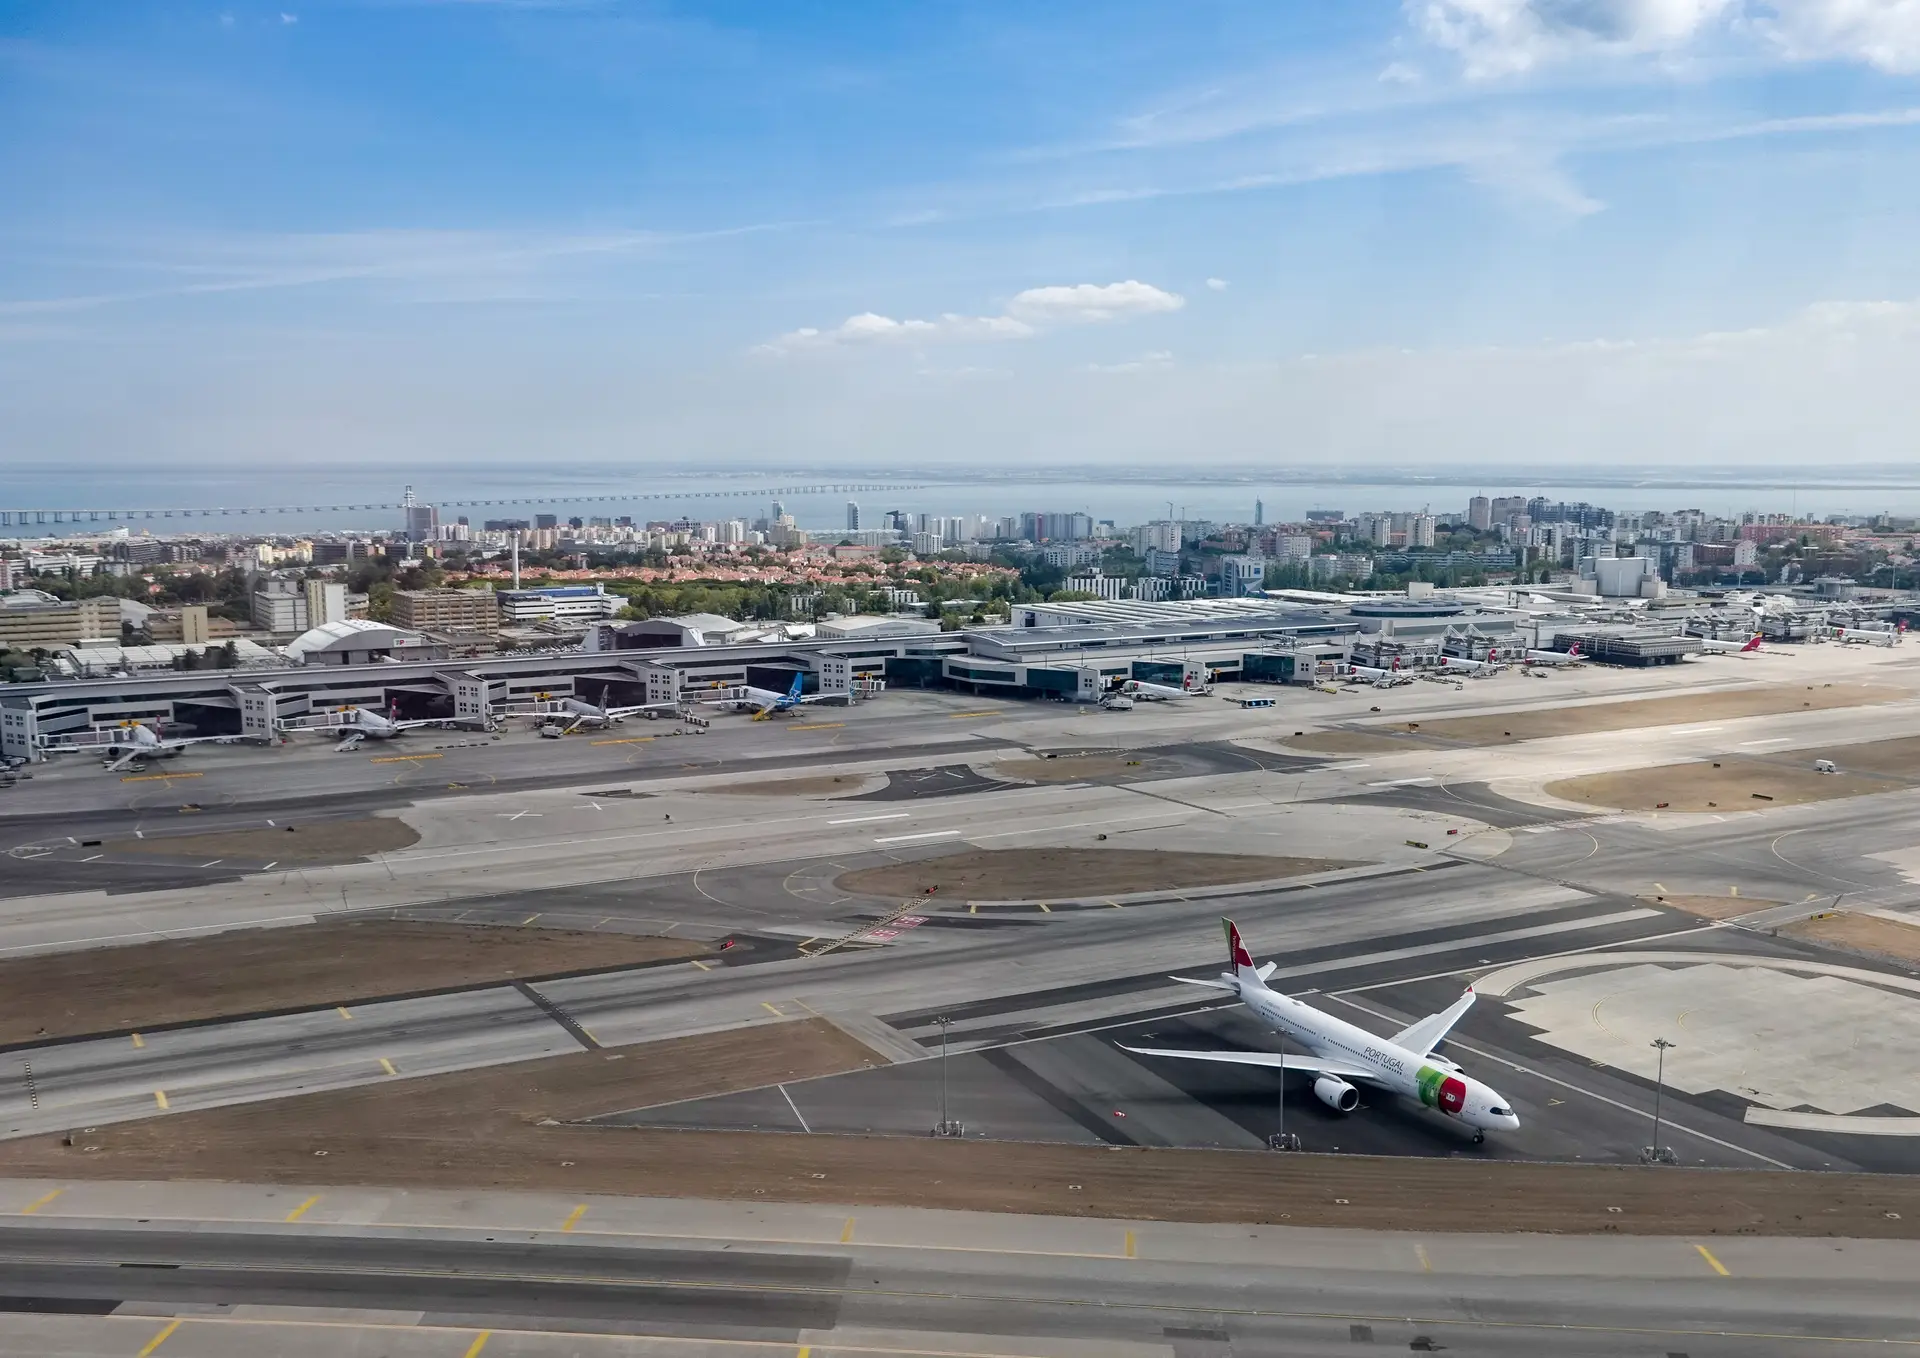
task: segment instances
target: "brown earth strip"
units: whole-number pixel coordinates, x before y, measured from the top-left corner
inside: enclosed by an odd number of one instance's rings
[[[1648,896],[1643,899],[1675,908],[1700,917],[1711,919],[1729,919],[1785,903],[1775,900],[1727,895],[1668,895],[1664,896]]]
[[[1418,734],[1472,745],[1499,745],[1533,739],[1794,712],[1807,709],[1824,710],[1903,700],[1914,696],[1908,689],[1861,683],[1834,683],[1810,686],[1785,685],[1625,701],[1423,721]]]
[[[1778,932],[1793,938],[1875,957],[1911,963],[1920,962],[1920,926],[1881,917],[1845,911],[1827,911],[1784,927]]]
[[[231,1108],[174,1114],[87,1131],[72,1148],[53,1135],[0,1143],[0,1174],[51,1179],[168,1179],[526,1190],[981,1210],[1121,1219],[1278,1223],[1367,1229],[1709,1236],[1725,1234],[1907,1238],[1920,1234],[1920,1176],[1702,1170],[1225,1152],[540,1124],[617,1109],[859,1068],[878,1059],[823,1020],[667,1041],[614,1054],[590,1053]]]
[[[773,780],[742,779],[738,783],[694,789],[700,793],[720,795],[799,796],[828,797],[853,795],[885,783],[884,776],[851,774],[836,776],[827,775]]]
[[[841,890],[888,898],[922,895],[931,886],[946,896],[990,900],[1024,900],[1155,891],[1283,878],[1359,866],[1352,862],[1321,859],[1140,850],[1059,847],[997,850],[970,849],[942,856],[855,870],[835,879]]]
[[[309,823],[112,841],[104,846],[111,853],[207,858],[228,858],[286,863],[351,862],[372,854],[397,851],[415,845],[421,836],[413,827],[394,817],[373,817],[361,819],[317,821]]]
[[[37,955],[0,961],[0,1043],[131,1029],[252,1012],[350,1003],[372,997],[696,956],[711,951],[703,942],[632,935],[403,921],[366,920],[226,932],[205,937]]]
[[[1553,797],[1603,807],[1630,810],[1670,810],[1675,812],[1748,811],[1773,806],[1786,806],[1890,791],[1901,785],[1890,781],[1845,774],[1818,774],[1811,768],[1727,755],[1717,765],[1710,760],[1581,776],[1545,784],[1544,792]]]

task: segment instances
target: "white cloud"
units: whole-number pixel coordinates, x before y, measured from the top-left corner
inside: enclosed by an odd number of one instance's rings
[[[282,25],[287,26],[296,25],[299,21],[298,15],[286,12],[280,12],[279,17]]]
[[[1738,0],[1407,0],[1411,21],[1431,41],[1462,56],[1468,76],[1486,78],[1522,73],[1547,64],[1585,54],[1625,55],[1673,52],[1689,44],[1734,9]]]
[[[1792,61],[1835,60],[1858,62],[1896,73],[1920,72],[1920,0],[1405,0],[1409,20],[1427,40],[1460,56],[1467,76],[1481,79],[1520,74],[1563,61],[1600,56],[1680,56],[1713,38],[1757,41],[1766,54]]]
[[[1169,367],[1173,362],[1173,353],[1167,350],[1159,350],[1143,355],[1138,359],[1108,364],[1090,363],[1083,365],[1083,371],[1095,373],[1125,374]]]
[[[1229,285],[1228,281],[1223,279],[1211,277],[1205,280],[1205,286],[1210,290],[1217,292],[1222,292],[1228,289]]]
[[[1423,77],[1416,68],[1404,62],[1393,62],[1380,71],[1377,78],[1380,83],[1388,85],[1400,85],[1409,86],[1421,83]]]
[[[1778,0],[1760,7],[1753,24],[1790,59],[1807,60],[1837,59],[1862,62],[1892,73],[1920,72],[1920,0]]]
[[[872,312],[858,314],[831,328],[802,327],[755,348],[755,353],[778,354],[833,348],[918,343],[979,341],[1028,338],[1048,328],[1115,321],[1176,310],[1185,305],[1185,298],[1134,279],[1112,284],[1057,285],[1024,290],[1011,300],[1004,315],[984,317],[947,313],[934,320],[914,319],[899,320]]]
[[[1099,323],[1178,310],[1185,305],[1185,298],[1134,279],[1106,285],[1085,284],[1034,288],[1018,293],[1009,305],[1008,314],[1037,325]]]

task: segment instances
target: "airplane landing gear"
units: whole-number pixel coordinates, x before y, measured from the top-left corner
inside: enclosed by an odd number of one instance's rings
[[[1476,1130],[1471,1142],[1477,1146],[1485,1143],[1486,1139],[1486,1135],[1484,1130]]]

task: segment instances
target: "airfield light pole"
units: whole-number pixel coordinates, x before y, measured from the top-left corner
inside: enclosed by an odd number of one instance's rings
[[[940,1119],[934,1133],[939,1136],[955,1136],[961,1134],[959,1124],[949,1119],[948,1090],[948,1031],[951,1019],[942,1014],[935,1019],[941,1030]]]
[[[1657,1052],[1656,1096],[1654,1110],[1653,1144],[1643,1152],[1642,1159],[1644,1163],[1677,1163],[1677,1157],[1671,1149],[1662,1145],[1660,1136],[1661,1114],[1661,1099],[1664,1082],[1664,1052],[1676,1045],[1663,1037],[1654,1039],[1650,1044]]]
[[[1284,1032],[1276,1030],[1281,1062],[1278,1072],[1278,1130],[1268,1141],[1269,1149],[1281,1151],[1296,1151],[1301,1148],[1298,1136],[1287,1133],[1285,1125],[1285,1065]]]

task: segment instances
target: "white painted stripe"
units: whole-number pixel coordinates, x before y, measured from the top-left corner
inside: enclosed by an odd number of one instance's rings
[[[1304,975],[1371,965],[1446,952],[1476,949],[1488,945],[1591,929],[1660,916],[1663,912],[1649,908],[1638,908],[1561,922],[1525,927],[1470,937],[1336,958],[1277,970],[1275,976]]]
[[[80,860],[82,862],[91,862],[96,861],[105,855],[102,854],[96,854]]]
[[[1365,761],[1358,761],[1329,765],[1325,766],[1321,771],[1351,771],[1371,767],[1370,763]]]
[[[1839,1115],[1779,1110],[1750,1104],[1745,1111],[1743,1120],[1750,1125],[1770,1126],[1797,1130],[1833,1132],[1862,1135],[1909,1137],[1920,1136],[1920,1117]]]
[[[831,826],[840,826],[906,818],[912,813],[904,812],[900,812],[843,819],[831,820],[827,823]]]
[[[1789,737],[1783,737],[1750,741],[1740,743],[1741,747],[1749,747],[1762,746],[1785,743],[1789,743],[1793,738]]]
[[[899,836],[875,838],[874,843],[883,845],[948,837],[957,837],[963,833],[957,829],[950,829]]]
[[[791,1110],[805,1133],[811,1134],[811,1129],[797,1107],[785,1085],[781,1083],[778,1087],[788,1103]]]
[[[1366,786],[1380,788],[1400,786],[1428,784],[1437,781],[1433,776],[1422,776],[1396,779],[1370,783]]]
[[[1723,726],[1715,725],[1674,728],[1672,734],[1684,735],[1717,732],[1723,730]]]

